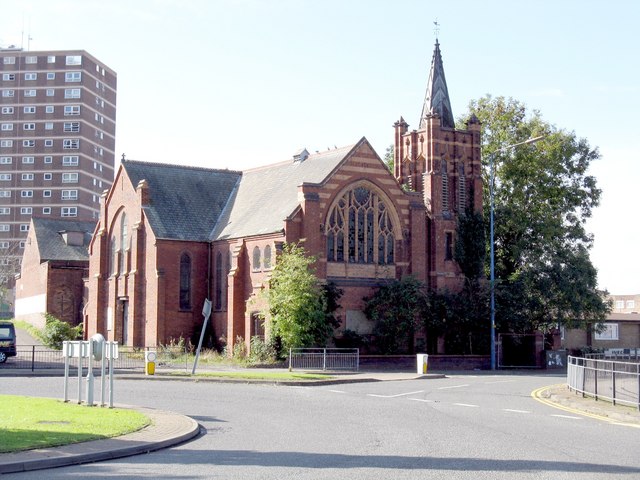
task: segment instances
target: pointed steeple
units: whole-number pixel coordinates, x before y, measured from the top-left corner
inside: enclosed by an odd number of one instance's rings
[[[424,127],[428,116],[438,114],[441,119],[441,126],[455,129],[455,124],[453,116],[447,87],[439,44],[436,38],[436,42],[431,65],[425,98],[420,121],[420,128]]]

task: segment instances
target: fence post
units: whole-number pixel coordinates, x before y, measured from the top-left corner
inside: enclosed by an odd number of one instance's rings
[[[326,348],[324,348],[323,351],[323,371],[326,371]]]
[[[612,403],[615,407],[616,403],[616,370],[615,372],[616,366],[616,362],[613,362],[612,365]]]
[[[582,388],[580,389],[582,392],[582,398],[584,398],[585,397],[584,392],[584,385],[586,381],[585,378],[587,375],[587,361],[583,358],[581,362],[582,366]]]
[[[35,362],[35,350],[36,346],[34,345],[32,345],[32,349],[31,364],[31,371],[34,372]]]
[[[292,348],[290,348],[289,351],[289,372],[292,372]]]
[[[637,366],[637,374],[638,388],[637,393],[638,391],[637,403],[638,411],[640,411],[640,363],[638,363]],[[636,351],[637,353],[637,348]]]
[[[594,390],[594,397],[597,402],[598,400],[598,377],[600,365],[600,361],[599,360],[595,360],[595,374],[594,379],[595,377]]]

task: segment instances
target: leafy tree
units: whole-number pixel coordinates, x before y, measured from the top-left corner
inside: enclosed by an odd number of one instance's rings
[[[385,164],[389,170],[393,175],[394,171],[394,145],[392,144],[387,147],[383,160]]]
[[[74,327],[67,323],[57,318],[49,313],[45,313],[45,328],[40,332],[39,336],[42,343],[50,348],[59,350],[62,349],[63,341],[71,341],[80,339],[82,336],[83,326],[80,324]]]
[[[538,111],[527,112],[525,105],[513,99],[487,96],[470,103],[468,115],[475,114],[483,125],[483,158],[485,174],[485,199],[489,199],[489,158],[493,159],[495,171],[494,196],[496,297],[497,301],[496,318],[499,330],[526,332],[557,323],[573,326],[582,326],[603,321],[610,308],[602,293],[596,289],[597,275],[588,255],[593,239],[585,230],[585,223],[599,203],[601,191],[597,187],[595,177],[586,174],[590,163],[600,158],[598,151],[590,147],[587,141],[545,122]],[[540,142],[510,148],[506,147],[539,136],[545,136]],[[489,216],[489,201],[485,201],[485,219]]]
[[[398,280],[394,280],[380,287],[371,298],[366,299],[365,312],[366,316],[375,323],[373,332],[377,348],[381,353],[386,354],[413,352],[413,347],[415,330],[422,324],[422,319],[426,317],[429,307],[428,296],[424,284],[411,276]]]
[[[465,214],[458,217],[457,224],[457,234],[454,249],[454,259],[458,264],[468,283],[476,283],[484,275],[484,265],[486,248],[485,233],[485,225],[481,212],[474,212],[472,208],[468,208]]]
[[[271,333],[275,344],[281,345],[282,349],[318,346],[324,346],[333,333],[333,329],[338,325],[333,313],[338,306],[337,301],[341,293],[335,286],[321,286],[314,272],[312,265],[316,259],[306,255],[303,247],[297,244],[284,244],[282,253],[277,260],[266,295],[268,307],[262,316],[271,318]]]

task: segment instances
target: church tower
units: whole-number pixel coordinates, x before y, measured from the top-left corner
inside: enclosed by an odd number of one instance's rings
[[[401,117],[394,125],[395,132],[394,145],[394,176],[405,190],[421,193],[426,209],[427,224],[426,267],[429,286],[436,289],[458,290],[462,284],[462,278],[453,257],[458,215],[464,215],[469,207],[478,212],[482,210],[482,194],[480,121],[473,115],[467,122],[464,129],[456,129],[447,86],[439,43],[436,39],[421,116],[419,120],[419,128],[410,131],[407,122]]]

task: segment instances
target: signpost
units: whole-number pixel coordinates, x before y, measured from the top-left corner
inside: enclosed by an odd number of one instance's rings
[[[192,370],[192,374],[195,374],[204,337],[206,330],[209,317],[210,317],[212,305],[211,301],[209,299],[205,299],[203,307],[202,314],[205,317],[196,353],[194,364]]]

